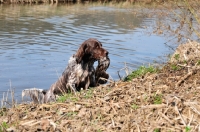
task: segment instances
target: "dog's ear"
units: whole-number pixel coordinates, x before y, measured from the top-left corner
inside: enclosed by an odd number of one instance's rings
[[[78,63],[80,63],[86,51],[87,47],[87,43],[85,42],[82,44],[81,45],[78,50],[75,56],[76,56],[77,62]]]

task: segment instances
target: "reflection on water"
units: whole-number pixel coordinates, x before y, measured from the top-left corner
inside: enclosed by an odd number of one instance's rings
[[[69,57],[74,54],[82,42],[89,38],[96,38],[102,42],[104,47],[110,52],[111,65],[108,71],[112,79],[118,80],[117,71],[124,67],[125,63],[133,69],[137,68],[139,65],[151,63],[155,60],[160,61],[159,56],[164,56],[172,52],[164,43],[167,41],[164,37],[155,35],[150,35],[146,33],[147,29],[143,28],[155,23],[156,18],[149,18],[144,15],[136,15],[129,9],[104,6],[80,5],[64,5],[60,6],[42,5],[25,6],[19,5],[4,5],[0,7],[0,86],[1,90],[0,97],[2,97],[2,92],[7,90],[9,87],[15,88],[15,94],[20,97],[22,89],[35,87],[40,88],[49,88],[52,83],[54,83],[61,74],[68,62]],[[171,45],[175,47],[177,45]]]

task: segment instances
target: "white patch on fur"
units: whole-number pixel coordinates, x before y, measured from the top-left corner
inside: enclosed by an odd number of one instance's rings
[[[24,96],[29,96],[34,103],[42,103],[44,99],[44,96],[43,91],[45,90],[36,88],[33,88],[29,89],[24,89],[22,92],[22,101]]]

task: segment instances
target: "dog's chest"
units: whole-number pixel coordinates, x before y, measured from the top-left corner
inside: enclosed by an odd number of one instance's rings
[[[88,73],[87,69],[83,69],[81,64],[78,64],[75,70],[78,78],[79,77],[80,77],[84,75],[87,76],[88,74]]]

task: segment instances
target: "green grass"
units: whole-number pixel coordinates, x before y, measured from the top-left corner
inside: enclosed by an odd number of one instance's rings
[[[132,103],[131,108],[135,110],[138,109],[138,105],[134,104],[133,105]]]
[[[0,132],[4,132],[7,128],[9,128],[8,124],[6,122],[2,122],[0,125]]]
[[[155,128],[153,132],[160,132],[160,130],[161,129],[157,128],[156,129]]]
[[[200,60],[198,60],[197,63],[197,65],[200,65]]]
[[[68,94],[65,94],[61,96],[60,95],[57,99],[57,102],[62,103],[66,102],[67,100],[75,102],[78,101],[78,98],[76,97],[71,93],[66,93]]]
[[[142,76],[146,74],[147,73],[155,73],[159,70],[158,69],[152,66],[147,67],[143,66],[141,66],[136,70],[131,73],[131,74],[126,77],[125,77],[124,81],[129,81],[133,79],[134,78]]]
[[[190,126],[186,126],[185,131],[186,132],[190,132],[191,128]]]
[[[171,69],[175,71],[180,69],[182,67],[175,65],[177,64],[172,64],[171,67]]]
[[[174,58],[177,60],[179,60],[180,56],[179,54],[175,54]]]
[[[93,97],[93,91],[94,89],[93,88],[89,88],[86,92],[84,98],[88,99]]]
[[[97,132],[102,132],[102,130],[98,129]]]
[[[162,102],[162,95],[160,94],[155,94],[153,98],[154,100],[154,104],[161,104]]]

